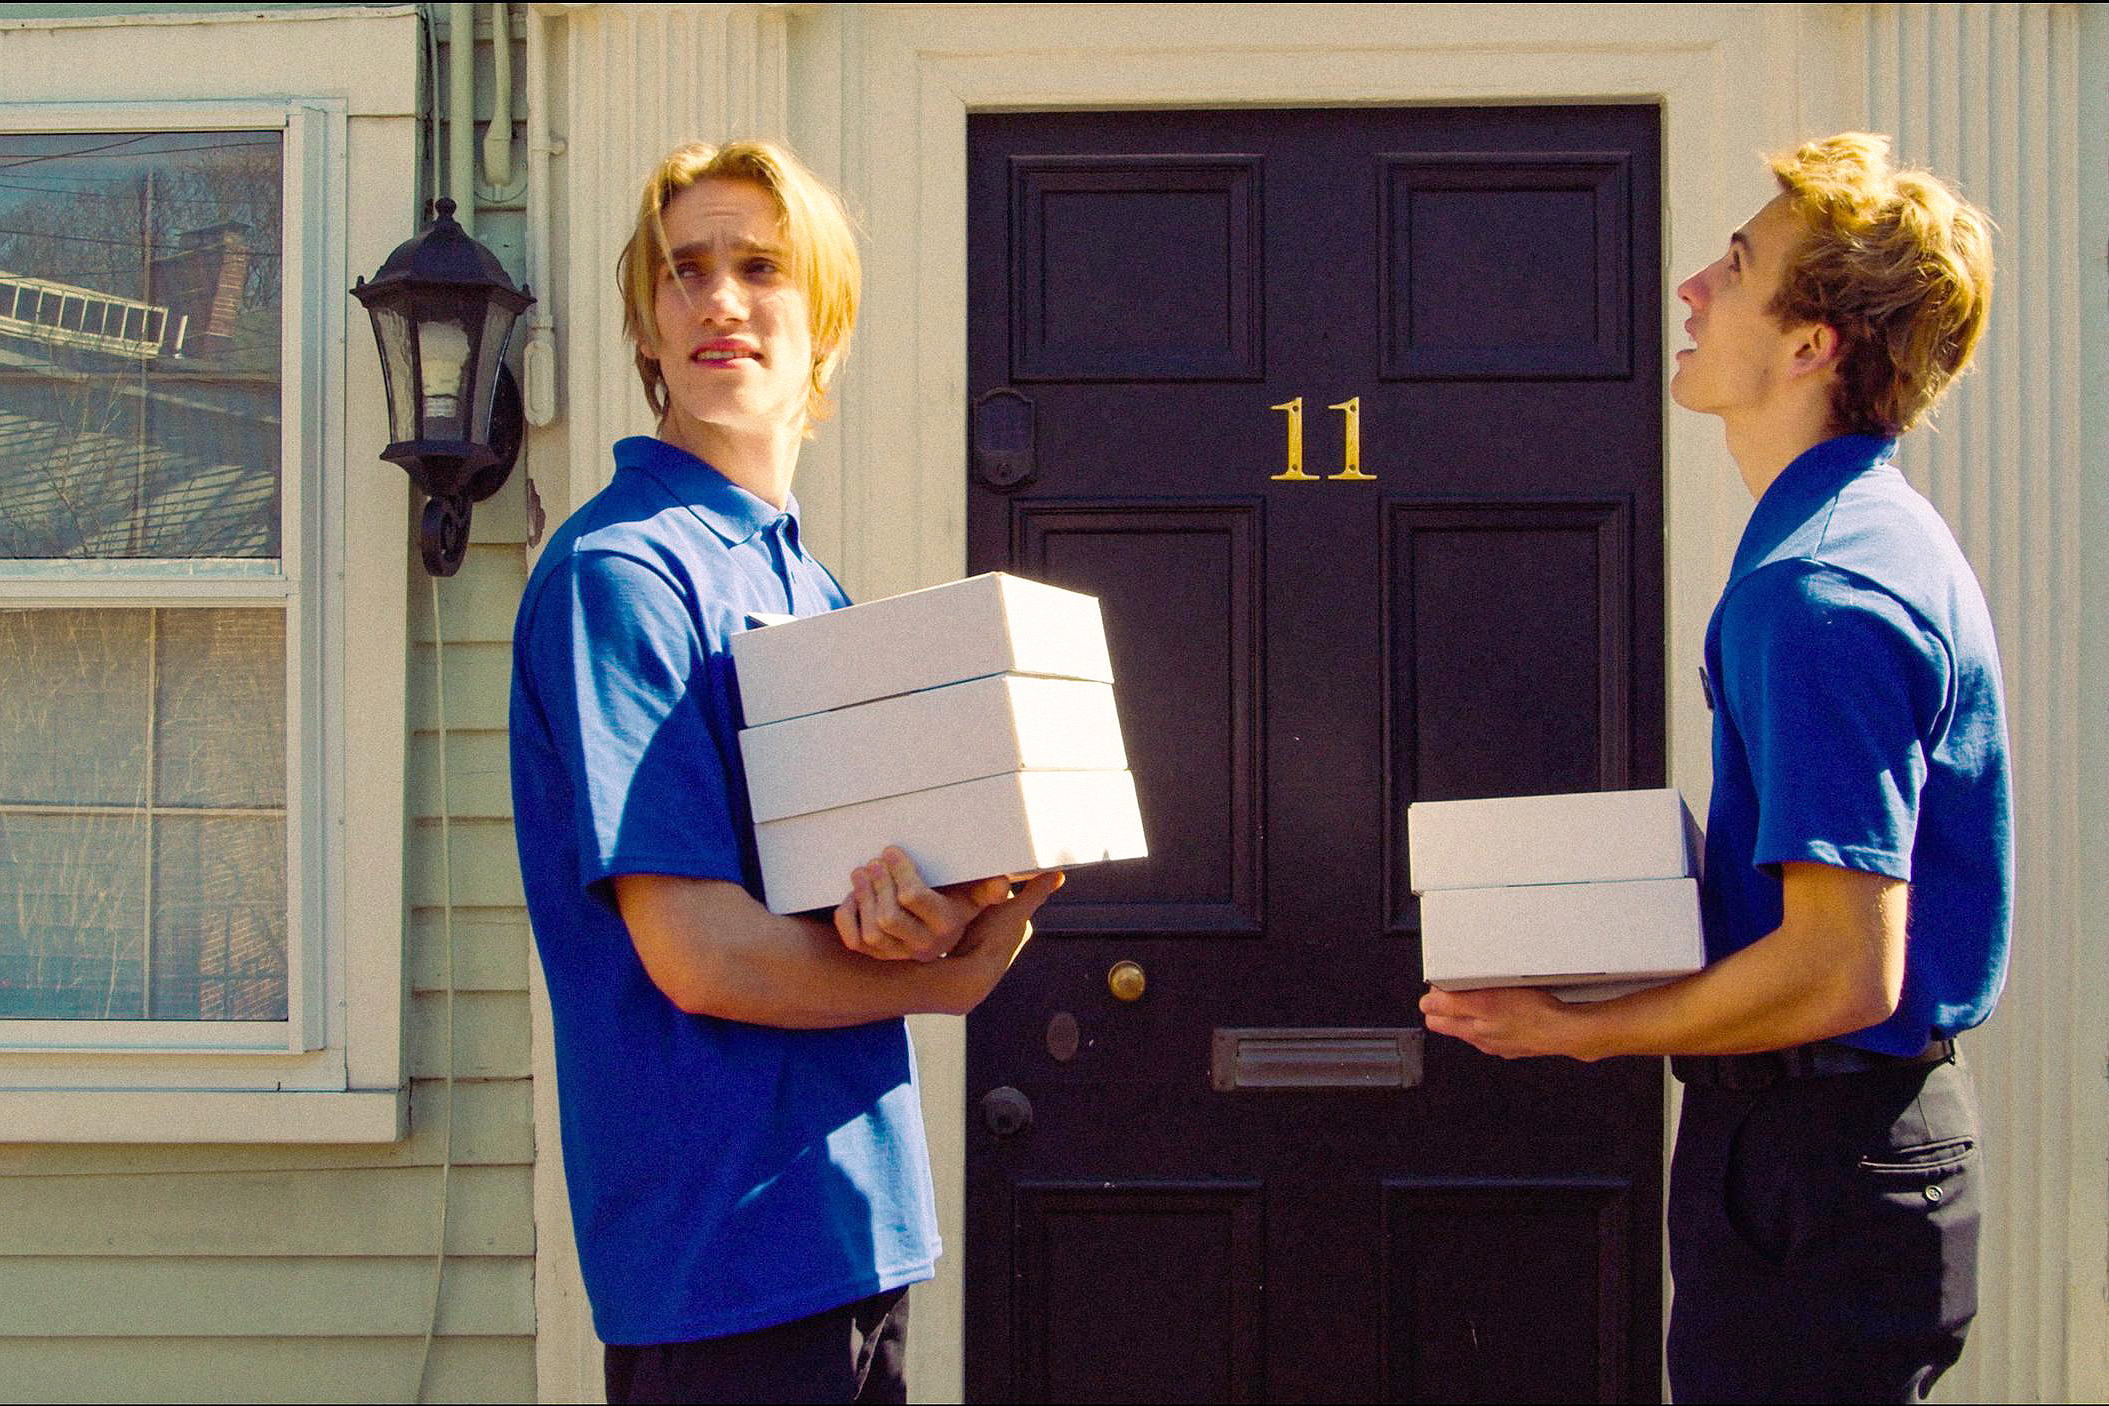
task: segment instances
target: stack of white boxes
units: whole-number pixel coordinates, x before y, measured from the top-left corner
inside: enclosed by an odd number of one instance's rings
[[[932,886],[1147,854],[1114,703],[1110,665],[1097,598],[993,572],[946,585],[744,632],[731,641],[746,727],[740,735],[768,908],[781,914],[834,906],[844,897],[852,870],[898,844]]]
[[[1696,826],[1678,791],[1663,789],[1417,803],[1408,807],[1409,861],[1413,891],[1420,896],[1424,978],[1445,990],[1508,985],[1545,985],[1567,1000],[1603,999],[1696,971],[1705,964],[1696,878],[1700,850]]]

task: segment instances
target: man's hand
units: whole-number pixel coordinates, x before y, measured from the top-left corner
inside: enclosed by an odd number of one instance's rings
[[[1030,919],[1065,880],[1064,872],[1056,870],[1035,875],[1014,895],[980,911],[950,958],[931,971],[956,979],[954,1012],[964,1015],[991,993],[1032,934]]]
[[[1506,987],[1453,992],[1432,988],[1418,1002],[1428,1030],[1460,1039],[1487,1053],[1510,1059],[1546,1055],[1563,1055],[1584,1059],[1594,1058],[1583,1046],[1587,1023],[1575,1009],[1541,988]]]
[[[950,955],[964,955],[960,948],[978,914],[1012,896],[1009,884],[1001,877],[934,889],[926,885],[909,855],[890,845],[882,855],[851,874],[851,890],[834,912],[834,925],[846,949],[877,959],[931,961]]]

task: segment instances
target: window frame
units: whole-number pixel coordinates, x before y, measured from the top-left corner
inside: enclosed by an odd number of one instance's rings
[[[0,607],[177,608],[215,604],[277,605],[285,609],[287,1018],[282,1022],[0,1020],[0,1141],[394,1141],[408,1131],[401,1044],[404,912],[400,882],[378,915],[354,921],[348,909],[348,848],[353,830],[381,838],[370,819],[393,796],[392,833],[399,860],[403,829],[401,777],[359,815],[349,793],[347,761],[357,726],[348,688],[348,567],[386,564],[400,599],[404,544],[374,550],[371,514],[351,511],[346,494],[349,114],[343,98],[0,104],[0,132],[277,130],[282,133],[280,552],[276,562],[85,561],[0,563]],[[389,718],[402,734],[400,690]]]

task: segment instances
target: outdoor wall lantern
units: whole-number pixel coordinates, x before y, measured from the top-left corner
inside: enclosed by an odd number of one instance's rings
[[[452,576],[464,558],[473,503],[491,497],[508,479],[523,440],[524,418],[519,387],[502,360],[516,318],[535,301],[530,290],[515,287],[495,255],[454,220],[455,202],[443,197],[435,205],[436,217],[422,232],[397,247],[370,281],[360,277],[351,291],[370,312],[384,375],[393,438],[380,457],[402,466],[428,498],[421,518],[420,547],[425,568],[434,576]]]

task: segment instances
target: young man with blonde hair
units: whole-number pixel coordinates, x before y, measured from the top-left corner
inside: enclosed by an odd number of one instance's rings
[[[931,1277],[940,1245],[906,1013],[971,1010],[999,981],[1061,875],[931,890],[897,848],[844,877],[845,898],[830,918],[773,915],[765,909],[736,734],[740,722],[728,640],[763,617],[820,613],[848,603],[837,582],[802,546],[792,482],[798,455],[847,351],[857,310],[858,256],[841,202],[780,146],[754,141],[678,148],[650,176],[618,272],[628,338],[658,433],[616,443],[614,480],[550,536],[518,609],[510,722],[516,829],[528,906],[552,1001],[565,1166],[584,1281],[604,1343],[609,1401],[905,1401],[906,1286]]]
[[[1673,1396],[1688,1401],[1918,1400],[1957,1356],[1974,1311],[1980,1168],[1977,1117],[1954,1037],[1988,1017],[2005,977],[2012,881],[2007,743],[1995,639],[1979,585],[1943,522],[1890,463],[1896,444],[1966,365],[1987,321],[1992,279],[1990,222],[1930,174],[1891,166],[1886,138],[1847,132],[1771,159],[1780,192],[1731,237],[1728,253],[1680,285],[1693,345],[1679,352],[1670,392],[1681,407],[1720,416],[1743,480],[1757,502],[1706,637],[1704,684],[1714,716],[1714,772],[1702,889],[1709,967],[1683,980],[1598,1005],[1565,1005],[1540,991],[1430,992],[1421,1000],[1429,1028],[1503,1056],[1668,1054],[1685,1090],[1668,1207],[1674,1295],[1667,1353]]]

